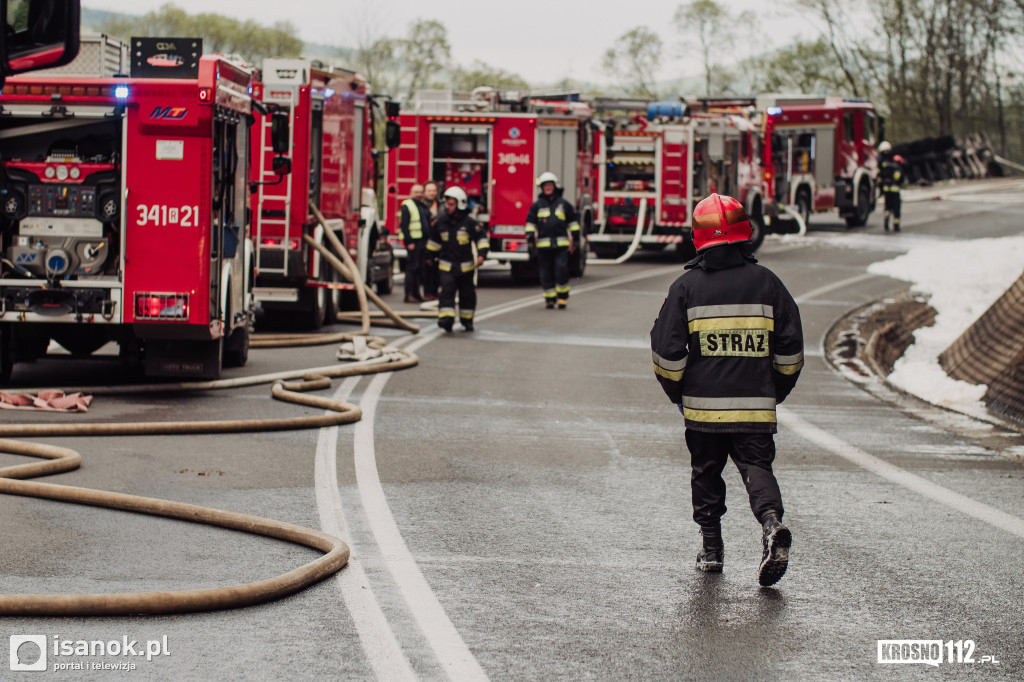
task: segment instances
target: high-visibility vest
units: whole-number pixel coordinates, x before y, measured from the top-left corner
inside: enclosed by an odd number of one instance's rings
[[[423,236],[419,205],[413,199],[409,198],[404,201],[402,206],[406,208],[409,214],[408,232],[411,239],[416,240],[421,239]]]

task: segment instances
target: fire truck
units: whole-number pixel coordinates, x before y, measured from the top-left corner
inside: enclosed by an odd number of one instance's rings
[[[864,225],[875,205],[877,166],[875,144],[881,140],[883,122],[869,101],[829,97],[764,95],[756,98],[756,107],[761,117],[762,138],[761,161],[764,170],[761,185],[765,221],[771,223],[786,213],[799,215],[806,225],[812,213],[836,210],[850,227]]]
[[[254,74],[244,66],[220,55],[202,55],[201,40],[133,38],[130,77],[89,77],[36,74],[9,78],[0,97],[0,135],[3,152],[0,168],[0,378],[9,378],[13,363],[42,357],[54,341],[75,356],[89,356],[110,341],[118,343],[122,357],[142,360],[147,375],[213,378],[225,367],[245,364],[253,312],[251,269],[252,251],[247,223],[250,95]]]
[[[489,259],[510,263],[514,280],[528,278],[537,268],[528,251],[525,229],[527,213],[537,195],[536,178],[547,170],[559,176],[565,198],[577,208],[581,229],[581,247],[570,257],[570,274],[581,277],[586,267],[588,236],[595,226],[593,159],[595,138],[590,108],[571,93],[511,93],[483,87],[466,94],[447,91],[421,91],[411,106],[405,106],[398,120],[401,131],[401,144],[388,158],[385,185],[387,189],[385,215],[394,246],[404,258],[400,230],[400,208],[413,186],[432,179],[446,186],[459,186],[467,192],[476,220],[488,229],[490,236]]]
[[[606,258],[620,256],[637,237],[641,249],[660,250],[673,245],[684,258],[693,253],[690,231],[692,207],[711,192],[728,194],[751,205],[756,195],[751,191],[757,180],[758,131],[745,114],[730,106],[696,108],[685,102],[650,102],[646,100],[618,100],[598,99],[593,103],[604,123],[604,133],[600,138],[596,185],[600,188],[597,232],[591,236],[591,246],[596,254]],[[756,219],[751,222],[754,233],[752,244],[755,250],[764,238],[763,225]],[[760,214],[752,211],[755,206],[749,205],[748,212],[753,217]]]
[[[254,93],[268,111],[256,113],[257,132],[252,139],[254,194],[254,236],[256,252],[256,300],[267,314],[292,314],[304,327],[319,328],[354,298],[344,292],[351,289],[303,238],[306,234],[320,244],[326,243],[323,231],[310,208],[310,202],[317,206],[359,267],[361,277],[383,295],[393,291],[393,254],[377,211],[375,133],[377,106],[369,94],[366,80],[354,72],[303,59],[268,59],[263,62],[262,81],[255,85]],[[284,144],[274,145],[274,128],[288,131]],[[281,154],[290,153],[288,162]]]

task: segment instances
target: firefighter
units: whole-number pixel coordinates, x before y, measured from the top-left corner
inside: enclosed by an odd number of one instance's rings
[[[449,187],[444,193],[445,209],[431,227],[426,247],[431,256],[436,256],[441,288],[438,312],[438,326],[450,333],[454,325],[456,294],[458,294],[460,323],[466,331],[472,331],[477,296],[474,275],[475,269],[484,263],[489,247],[488,235],[469,214],[469,202],[465,191],[459,187]],[[475,259],[473,252],[474,243],[477,251]]]
[[[900,232],[901,200],[901,187],[904,183],[903,164],[902,157],[892,154],[892,145],[887,141],[882,141],[877,148],[880,154],[879,179],[884,198],[884,230],[889,231],[891,222],[893,231]]]
[[[551,309],[557,304],[558,309],[566,309],[570,290],[569,279],[568,259],[578,246],[580,227],[574,207],[562,197],[562,191],[556,175],[551,172],[543,172],[536,182],[542,193],[529,209],[525,228],[530,250],[536,255],[546,308]]]
[[[405,303],[414,303],[423,301],[420,291],[420,280],[425,268],[425,255],[426,231],[430,221],[429,211],[423,202],[424,188],[421,184],[414,184],[410,191],[410,197],[402,203],[400,226],[402,238],[407,252],[405,274]]]
[[[779,487],[771,467],[775,457],[776,408],[794,388],[803,364],[803,344],[800,315],[792,296],[776,275],[760,265],[744,246],[753,233],[742,204],[731,197],[712,194],[694,207],[692,238],[698,254],[671,286],[651,332],[654,372],[665,393],[685,417],[685,440],[691,456],[691,488],[694,519],[700,527],[703,543],[696,560],[696,568],[706,572],[722,572],[725,553],[720,521],[726,510],[723,470],[730,456],[741,474],[755,518],[762,526],[762,558],[757,573],[761,586],[777,583],[787,569],[791,532],[782,522],[784,510]]]
[[[422,273],[421,282],[424,294],[423,298],[428,301],[437,300],[439,289],[439,278],[436,264],[432,260],[433,265],[425,265]],[[430,215],[430,223],[432,224],[437,220],[440,210],[440,203],[438,199],[438,183],[432,180],[424,182],[423,202]]]

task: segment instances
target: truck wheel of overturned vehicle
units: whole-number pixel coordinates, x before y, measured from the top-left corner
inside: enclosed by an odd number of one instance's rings
[[[845,220],[848,227],[859,227],[864,226],[867,222],[871,207],[871,193],[870,188],[866,182],[861,182],[858,187],[857,202],[854,208],[854,213],[846,216]]]

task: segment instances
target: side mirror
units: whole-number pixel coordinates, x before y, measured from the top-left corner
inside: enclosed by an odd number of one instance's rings
[[[0,0],[0,14],[5,20],[4,33],[0,38],[0,77],[24,72],[67,64],[77,56],[79,48],[80,16],[80,0]]]
[[[291,161],[289,157],[281,156],[275,156],[272,161],[272,169],[274,173],[280,176],[291,174]]]
[[[398,117],[400,114],[400,103],[396,101],[385,101],[385,113],[388,118],[391,119]]]
[[[386,122],[385,131],[385,143],[389,150],[398,147],[401,143],[401,131],[399,123],[396,121],[390,120]]]
[[[608,122],[605,127],[604,132],[605,142],[606,148],[610,149],[614,145],[615,127],[613,122]]]
[[[276,109],[271,112],[271,133],[272,149],[275,154],[285,154],[290,152],[290,111],[285,109]]]

